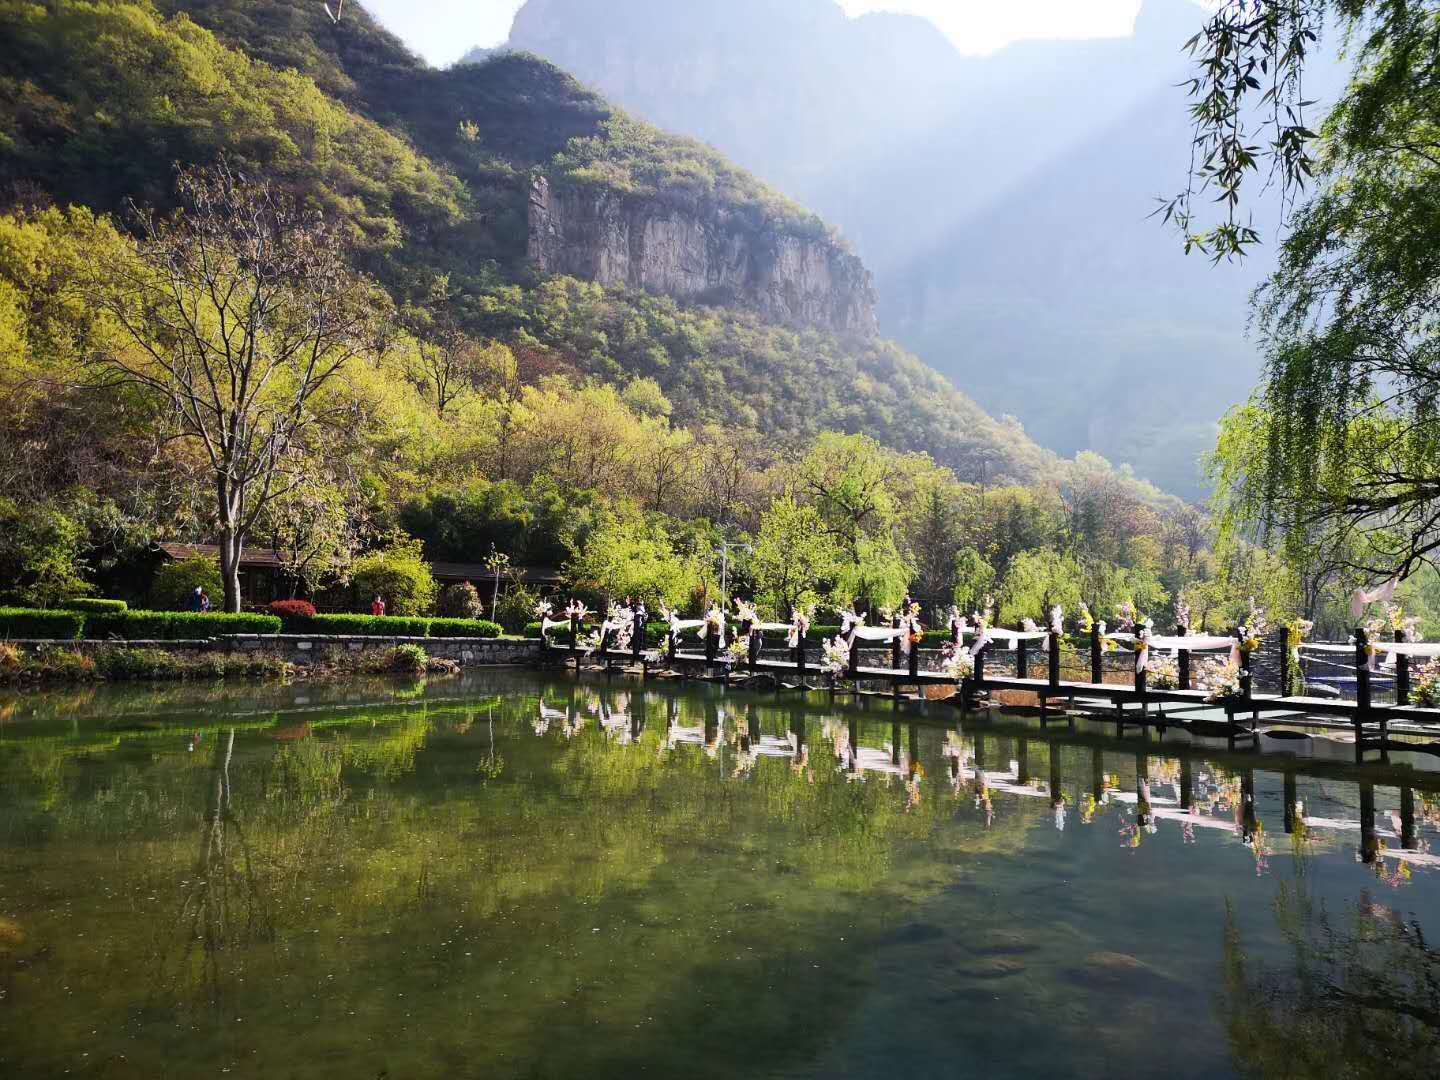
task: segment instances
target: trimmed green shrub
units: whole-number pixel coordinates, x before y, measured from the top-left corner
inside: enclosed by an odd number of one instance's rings
[[[428,636],[434,638],[492,638],[500,636],[502,628],[499,624],[488,620],[466,619],[444,619],[438,618],[429,620]]]
[[[48,611],[20,608],[0,608],[0,638],[10,639],[74,640],[81,637],[86,623],[86,615],[73,611]]]
[[[165,640],[205,639],[229,635],[271,635],[281,632],[281,619],[271,615],[257,614],[127,611],[119,613],[93,615],[86,618],[85,636],[92,639]]]
[[[128,610],[128,603],[122,600],[91,598],[69,598],[60,605],[63,610],[91,614],[103,614],[123,612]]]
[[[387,613],[396,617],[420,616],[429,612],[434,604],[437,588],[428,563],[424,560],[421,542],[417,540],[401,540],[383,550],[370,553],[356,560],[351,567],[352,590],[362,604],[368,606],[374,596],[379,595],[385,600]]]
[[[293,633],[339,636],[406,637],[427,637],[430,620],[423,618],[410,618],[387,616],[380,617],[354,614],[321,614],[312,619],[293,621]]]
[[[216,606],[223,607],[224,590],[217,559],[194,557],[184,560],[168,562],[158,568],[151,585],[149,600],[152,607],[159,611],[190,611],[195,587],[201,587]]]
[[[235,654],[204,654],[196,656],[181,656],[158,648],[118,648],[101,650],[94,659],[100,675],[110,680],[251,677],[282,677],[290,673],[291,665],[275,656]]]
[[[478,619],[483,613],[483,606],[478,592],[474,585],[468,581],[449,585],[442,591],[437,606],[438,613],[445,618],[460,619]]]

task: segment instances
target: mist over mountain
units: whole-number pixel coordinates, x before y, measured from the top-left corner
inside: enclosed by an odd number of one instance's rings
[[[1182,251],[1176,236],[1150,217],[1157,196],[1177,189],[1188,166],[1188,124],[1181,82],[1189,73],[1182,45],[1202,25],[1204,10],[1189,0],[1146,0],[1131,38],[1024,42],[987,57],[966,57],[930,21],[900,14],[849,18],[833,0],[529,0],[516,17],[508,46],[550,59],[619,104],[662,127],[701,138],[840,227],[875,273],[882,328],[993,411],[1016,415],[1038,441],[1065,454],[1092,448],[1172,490],[1193,495],[1204,490],[1197,458],[1212,446],[1217,417],[1249,394],[1260,363],[1245,334],[1248,295],[1273,265],[1268,254],[1220,267]],[[1317,64],[1310,96],[1329,97],[1338,78]]]

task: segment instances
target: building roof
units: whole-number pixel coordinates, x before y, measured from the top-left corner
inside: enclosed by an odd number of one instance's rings
[[[439,582],[482,582],[493,577],[493,572],[480,563],[432,562],[431,567],[432,574]],[[219,559],[218,545],[166,542],[158,545],[164,554],[175,560],[194,558]],[[241,569],[282,569],[281,559],[273,550],[261,547],[245,547],[241,553]],[[561,576],[555,568],[539,567],[513,567],[524,584],[555,585],[561,583]]]

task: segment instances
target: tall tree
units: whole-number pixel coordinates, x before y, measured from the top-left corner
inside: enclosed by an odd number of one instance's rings
[[[1187,192],[1217,191],[1223,217],[1208,230],[1195,223],[1186,195],[1171,206],[1191,242],[1221,257],[1242,253],[1260,237],[1242,218],[1240,191],[1267,167],[1287,199],[1298,195],[1314,175],[1316,192],[1291,215],[1278,269],[1259,294],[1257,327],[1268,365],[1252,407],[1229,417],[1218,449],[1217,472],[1228,526],[1344,553],[1347,567],[1377,578],[1408,576],[1440,554],[1440,258],[1440,38],[1435,29],[1440,6],[1432,0],[1225,0],[1192,44],[1201,65],[1192,88],[1198,162]],[[1306,126],[1303,74],[1325,20],[1336,19],[1350,32],[1355,76],[1318,134]],[[1256,104],[1271,132],[1260,151],[1254,150]]]
[[[316,212],[305,210],[266,181],[251,181],[223,162],[214,168],[182,171],[177,185],[182,209],[169,219],[141,214],[141,238],[131,257],[108,260],[97,269],[93,299],[125,329],[126,346],[100,350],[93,361],[106,382],[135,384],[156,397],[172,415],[177,433],[202,445],[214,490],[226,610],[240,611],[239,562],[244,541],[269,504],[307,482],[293,466],[317,428],[346,419],[345,404],[324,394],[345,368],[371,345],[381,304],[378,291],[350,267],[340,232]]]

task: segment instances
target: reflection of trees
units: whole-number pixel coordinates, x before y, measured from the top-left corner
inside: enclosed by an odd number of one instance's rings
[[[1409,922],[1364,898],[1348,915],[1347,926],[1334,925],[1324,907],[1317,907],[1303,887],[1282,887],[1276,902],[1276,919],[1293,955],[1293,967],[1275,970],[1248,958],[1232,912],[1225,933],[1225,981],[1219,1004],[1237,1067],[1249,1076],[1300,1078],[1434,1077],[1440,1057],[1440,952],[1428,944],[1418,920]]]
[[[175,984],[192,981],[208,1002],[218,1005],[224,989],[224,957],[231,950],[274,939],[274,921],[258,878],[251,850],[239,818],[233,813],[230,774],[235,737],[233,729],[216,742],[215,762],[207,781],[213,795],[201,825],[199,849],[191,882],[185,883],[178,920],[183,934],[178,954],[170,954],[170,935],[159,928],[161,941],[158,957],[158,987],[173,995]]]

